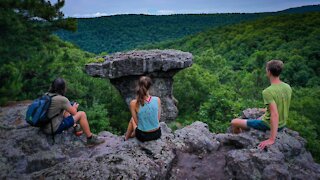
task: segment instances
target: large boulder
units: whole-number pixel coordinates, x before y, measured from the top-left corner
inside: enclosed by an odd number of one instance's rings
[[[142,50],[138,51],[133,51],[116,53],[110,56],[104,56],[105,61],[102,63],[92,63],[86,65],[86,72],[90,75],[96,77],[101,77],[109,79],[112,84],[117,88],[127,104],[129,105],[130,101],[136,97],[136,91],[137,81],[141,75],[146,75],[151,77],[153,81],[153,85],[150,91],[150,94],[161,98],[162,102],[162,106],[161,121],[172,121],[177,117],[178,111],[176,105],[176,101],[173,95],[172,89],[173,83],[173,76],[179,71],[192,65],[192,54],[176,50]]]
[[[306,141],[296,132],[286,128],[278,134],[276,143],[264,151],[257,149],[257,145],[269,136],[269,132],[266,133],[254,130],[247,131],[241,134],[237,135],[227,133],[223,134],[214,134],[209,131],[207,124],[197,121],[190,125],[173,132],[165,123],[161,122],[162,137],[154,141],[142,143],[134,138],[124,142],[124,136],[118,136],[106,131],[99,133],[100,138],[107,140],[103,144],[90,148],[85,146],[86,138],[73,135],[72,130],[64,132],[60,135],[56,135],[54,145],[50,135],[45,135],[37,129],[26,124],[24,120],[28,103],[19,103],[12,106],[0,108],[0,179],[308,179],[320,179],[320,165],[314,162],[311,155],[305,148]]]

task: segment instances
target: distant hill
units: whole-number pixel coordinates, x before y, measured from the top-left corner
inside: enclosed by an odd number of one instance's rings
[[[281,11],[277,12],[280,13],[299,13],[314,12],[319,12],[320,10],[320,5],[312,5],[308,6],[304,6],[296,8],[291,8]]]
[[[94,18],[78,19],[78,30],[74,33],[66,31],[61,31],[57,32],[57,35],[64,40],[69,41],[77,45],[84,50],[95,53],[107,52],[109,53],[133,49],[139,46],[152,43],[156,43],[169,40],[174,40],[189,35],[197,33],[209,28],[232,24],[244,21],[252,20],[267,15],[265,14],[201,14],[197,15],[188,14],[184,15],[167,15],[163,16],[147,15],[119,15]]]
[[[67,36],[76,35],[74,39],[82,43],[81,47],[89,48],[98,52],[107,50],[111,52],[135,48],[140,45],[150,44],[145,48],[173,48],[191,52],[194,56],[194,65],[176,74],[174,78],[174,97],[178,100],[179,116],[170,126],[175,129],[191,123],[195,120],[200,120],[206,123],[212,132],[225,132],[230,125],[230,120],[239,116],[243,109],[250,107],[264,107],[261,93],[269,84],[265,74],[265,62],[271,59],[282,59],[286,64],[281,78],[292,86],[293,92],[288,123],[288,127],[297,131],[308,140],[307,146],[316,160],[320,163],[320,120],[320,110],[320,12],[286,14],[276,13],[242,14],[186,15],[158,16],[134,15],[128,15],[79,20],[79,32]],[[86,63],[97,61],[94,54],[85,52],[71,44],[63,41],[47,32],[47,29],[39,30],[37,24],[17,14],[15,7],[8,11],[0,11],[1,34],[0,39],[0,60],[6,63],[0,66],[0,104],[15,100],[33,99],[45,92],[53,79],[57,77],[62,77],[66,79],[68,86],[67,97],[80,103],[81,109],[87,113],[90,125],[93,131],[110,130],[116,134],[123,134],[131,116],[126,105],[120,95],[110,82],[103,79],[90,77],[82,71]],[[167,40],[159,44],[163,39]]]
[[[207,29],[248,21],[280,13],[297,13],[313,11],[320,11],[320,5],[315,6],[306,6],[295,8],[273,13],[251,13],[209,14],[186,14],[157,16],[153,15],[119,15],[94,18],[82,18],[78,19],[78,29],[75,33],[64,31],[58,31],[56,34],[61,38],[77,45],[84,50],[95,53],[107,52],[109,53],[133,49],[143,45],[178,39],[190,35],[198,33]]]
[[[259,57],[262,62],[268,59],[275,58],[281,59],[288,63],[286,69],[287,81],[298,86],[307,86],[320,85],[320,21],[320,12],[312,13],[279,15],[267,17],[254,21],[212,29],[174,41],[161,43],[144,47],[144,48],[151,49],[157,48],[164,49],[168,48],[177,49],[190,52],[195,55],[199,55],[208,50],[212,50],[217,54],[222,56],[227,59],[229,64],[231,64],[234,70],[242,70],[247,68],[246,66]]]
[[[186,123],[194,113],[193,119],[197,118],[208,123],[210,128],[217,130],[222,127],[228,127],[231,119],[238,116],[234,115],[245,107],[264,107],[261,92],[270,84],[266,78],[265,63],[272,59],[281,59],[285,64],[281,79],[292,86],[293,91],[288,122],[288,127],[293,128],[308,139],[308,147],[320,163],[320,121],[316,122],[311,119],[315,117],[320,118],[320,101],[320,12],[310,12],[312,13],[284,14],[266,17],[256,20],[212,29],[177,40],[144,47],[144,49],[176,49],[191,52],[194,57],[194,63],[192,67],[176,74],[174,81],[174,97],[179,100],[179,123]],[[222,122],[220,127],[217,122]]]

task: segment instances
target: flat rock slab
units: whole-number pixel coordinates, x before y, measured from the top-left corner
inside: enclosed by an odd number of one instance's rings
[[[110,79],[121,78],[119,77],[130,76],[144,75],[146,74],[156,72],[169,72],[170,70],[174,70],[183,69],[192,66],[192,54],[187,52],[183,52],[178,50],[143,50],[139,51],[120,52],[109,56],[104,56],[105,62],[101,63],[91,63],[86,65],[86,71],[89,75],[94,76],[102,77]]]

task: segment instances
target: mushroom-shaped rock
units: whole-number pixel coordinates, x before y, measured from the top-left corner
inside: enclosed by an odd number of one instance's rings
[[[192,55],[191,53],[174,50],[141,50],[139,51],[133,51],[116,53],[110,56],[104,56],[105,62],[101,63],[92,63],[86,65],[86,72],[90,75],[96,77],[101,77],[110,79],[110,81],[118,90],[129,106],[130,101],[136,97],[136,88],[137,82],[140,76],[145,75],[150,76],[154,82],[149,94],[160,97],[162,105],[161,121],[172,121],[177,117],[178,111],[175,99],[172,92],[173,76],[180,70],[192,66]]]

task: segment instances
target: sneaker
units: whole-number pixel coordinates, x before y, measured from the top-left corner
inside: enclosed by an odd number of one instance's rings
[[[83,132],[80,125],[78,124],[77,123],[75,127],[74,125],[74,133],[76,136],[80,136],[84,133]]]
[[[87,137],[87,146],[94,146],[102,143],[106,141],[103,139],[99,139],[99,137],[97,135],[93,134],[92,135],[92,136],[89,140]]]

